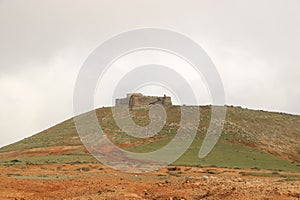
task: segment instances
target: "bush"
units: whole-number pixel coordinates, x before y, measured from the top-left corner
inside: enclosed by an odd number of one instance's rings
[[[81,167],[83,168],[78,168],[77,171],[90,171],[90,168],[88,167]]]
[[[15,159],[10,161],[10,162],[14,163],[18,163],[22,162],[22,161]]]

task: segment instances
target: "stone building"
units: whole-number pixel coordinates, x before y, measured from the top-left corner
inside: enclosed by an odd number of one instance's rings
[[[159,104],[165,106],[172,106],[172,104],[171,97],[164,95],[163,97],[153,96],[145,96],[140,93],[130,93],[132,94],[127,94],[127,97],[125,98],[120,99],[116,99],[116,103],[115,101],[116,106],[121,106],[119,105],[127,106],[131,109],[137,109],[146,108],[154,104]]]

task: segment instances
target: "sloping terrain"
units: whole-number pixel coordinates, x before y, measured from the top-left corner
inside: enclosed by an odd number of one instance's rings
[[[237,107],[227,107],[227,114],[223,132],[219,141],[212,152],[205,159],[199,159],[197,155],[208,127],[210,120],[210,106],[201,107],[201,120],[199,126],[197,135],[193,143],[181,158],[174,163],[175,165],[200,166],[209,166],[250,169],[249,168],[290,171],[300,171],[300,116],[245,109]],[[68,120],[38,134],[0,149],[0,163],[4,164],[19,163],[35,164],[54,163],[98,163],[86,150],[82,144],[77,134],[73,119]],[[167,109],[167,123],[160,133],[151,138],[144,139],[140,139],[129,136],[122,132],[114,122],[110,108],[105,108],[97,109],[96,111],[100,124],[108,138],[117,145],[128,150],[136,152],[143,152],[152,151],[168,143],[175,135],[179,125],[180,117],[180,107],[173,106]],[[148,110],[138,110],[131,113],[134,121],[138,124],[145,125],[149,124]]]

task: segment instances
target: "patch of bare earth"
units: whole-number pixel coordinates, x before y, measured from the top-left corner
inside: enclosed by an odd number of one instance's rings
[[[127,173],[116,171],[99,164],[86,164],[66,165],[53,164],[49,165],[22,165],[0,166],[0,199],[74,199],[142,199],[169,199],[167,200],[188,199],[194,200],[201,199],[300,199],[300,180],[287,181],[282,177],[263,177],[244,175],[257,171],[247,170],[239,170],[215,168],[166,167],[156,172],[137,174]],[[287,173],[291,177],[299,177],[300,173]],[[283,175],[287,174],[283,172],[279,172]]]

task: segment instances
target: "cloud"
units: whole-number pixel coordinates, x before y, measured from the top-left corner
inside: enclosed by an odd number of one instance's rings
[[[73,57],[77,52],[73,52],[72,56],[68,57],[67,52],[64,56],[58,55],[53,57],[52,62],[43,64],[41,63],[31,63],[27,65],[23,65],[24,68],[15,73],[6,74],[0,77],[0,88],[1,94],[0,103],[1,107],[0,118],[1,122],[0,125],[1,135],[0,146],[5,144],[9,141],[15,141],[40,131],[68,118],[72,117],[72,102],[73,88],[80,65],[78,65],[79,60]]]

